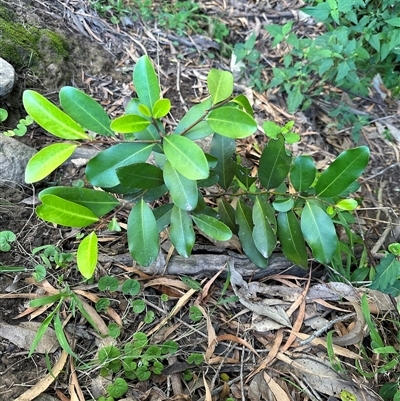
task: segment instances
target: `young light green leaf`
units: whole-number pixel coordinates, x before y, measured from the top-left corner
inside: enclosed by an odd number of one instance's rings
[[[176,206],[183,210],[188,211],[194,210],[196,208],[198,201],[198,193],[196,181],[188,179],[178,172],[172,165],[169,161],[166,161],[164,165],[164,180],[167,187],[169,189],[172,200]]]
[[[280,212],[277,219],[278,227],[278,237],[282,247],[283,254],[291,261],[297,265],[308,269],[308,261],[307,250],[302,232],[301,231],[300,225],[293,211],[288,212]]]
[[[73,227],[80,228],[88,226],[98,221],[100,219],[89,209],[76,203],[71,202],[51,194],[41,196],[42,205],[38,206],[36,209],[36,214],[43,220],[69,227]]]
[[[93,275],[97,264],[98,252],[98,240],[95,232],[92,232],[84,238],[80,243],[78,247],[77,254],[77,265],[80,272],[86,279],[90,279]]]
[[[53,135],[60,138],[72,140],[83,139],[89,139],[83,128],[69,116],[40,94],[31,90],[25,90],[23,94],[23,104],[25,109],[29,114],[40,126]]]
[[[332,259],[337,247],[338,240],[334,224],[331,219],[319,205],[314,202],[307,201],[301,215],[301,230],[308,244],[312,250],[313,255],[317,261],[324,264],[329,263]]]
[[[208,136],[213,134],[213,130],[209,126],[205,120],[200,121],[203,116],[204,118],[207,113],[207,110],[212,107],[212,101],[211,96],[204,101],[191,107],[188,112],[184,115],[178,124],[174,132],[174,134],[180,135],[188,129],[184,136],[189,139],[194,140],[200,139]],[[198,121],[200,122],[193,126],[193,124]]]
[[[127,229],[129,250],[133,258],[137,261],[139,265],[148,266],[157,259],[159,252],[159,234],[156,220],[152,211],[143,199],[135,205],[131,211],[128,220],[128,225]]]
[[[171,106],[171,101],[168,99],[158,99],[154,105],[152,112],[153,118],[158,119],[164,117],[170,112]]]
[[[100,217],[108,213],[120,203],[115,197],[108,193],[103,191],[86,188],[72,187],[66,187],[60,186],[58,187],[50,187],[41,191],[38,196],[41,201],[43,195],[51,194],[59,197],[71,202],[79,204],[88,208],[99,217]]]
[[[365,145],[357,148],[347,150],[341,153],[321,175],[316,184],[316,192],[319,196],[328,197],[336,196],[340,194],[362,174],[369,161],[369,149]]]
[[[305,191],[310,188],[313,183],[315,179],[316,173],[316,169],[315,164],[311,156],[301,155],[302,156],[297,156],[294,160],[293,166],[290,172],[290,180],[294,188],[299,192]]]
[[[231,96],[233,91],[233,75],[228,71],[223,71],[215,69],[211,69],[207,77],[207,84],[209,92],[212,98],[213,104],[215,104],[225,100]]]
[[[111,122],[111,129],[122,134],[133,133],[141,132],[147,128],[151,123],[151,121],[144,117],[137,115],[127,114],[117,118]]]
[[[65,86],[60,90],[59,95],[61,106],[65,112],[83,127],[100,135],[109,136],[113,135],[113,132],[110,128],[111,121],[102,106],[89,96],[76,88],[69,86]]]
[[[101,152],[89,161],[86,167],[86,177],[92,185],[107,188],[111,188],[119,184],[119,180],[116,173],[117,168],[132,164],[145,162],[149,156],[154,145],[153,144],[139,143],[122,143],[111,147]]]
[[[53,321],[54,327],[54,332],[55,330],[57,340],[62,349],[70,355],[76,358],[77,357],[75,353],[73,352],[65,335],[63,326],[60,318],[59,313],[55,313]]]
[[[149,110],[153,110],[154,105],[160,98],[160,88],[159,84],[158,79],[153,66],[148,56],[144,55],[145,56],[140,57],[135,67],[133,75],[133,80],[136,92],[141,103],[145,105]]]
[[[341,210],[351,211],[356,209],[358,205],[358,202],[354,199],[343,199],[338,202],[337,201],[336,207]]]
[[[171,221],[170,228],[169,232],[171,241],[180,255],[186,258],[190,256],[195,240],[195,234],[193,228],[192,221],[188,213],[181,209],[176,206],[174,206],[171,213]]]
[[[139,163],[117,168],[116,173],[120,182],[125,188],[136,189],[138,188],[143,189],[147,189],[154,188],[160,186],[164,184],[163,171],[157,167],[151,164],[147,163]]]
[[[243,110],[247,112],[249,115],[253,117],[253,109],[248,99],[244,94],[241,94],[237,96],[231,101],[241,106]]]
[[[269,258],[276,246],[277,241],[276,236],[274,232],[269,223],[268,218],[270,216],[270,212],[268,210],[268,205],[264,199],[258,196],[257,196],[254,202],[252,213],[252,217],[254,224],[252,235],[255,245],[264,258]]]
[[[187,138],[177,135],[169,135],[164,138],[163,148],[165,155],[175,169],[185,177],[191,180],[198,180],[207,178],[209,174],[209,169],[207,160],[203,151],[199,146]]]
[[[264,258],[257,248],[254,242],[252,234],[253,228],[252,212],[249,206],[248,206],[241,200],[238,201],[236,212],[236,221],[239,226],[239,230],[238,235],[242,246],[245,253],[252,262],[259,267],[268,267],[268,260]]]
[[[217,219],[211,216],[200,214],[196,215],[192,215],[192,218],[198,228],[210,237],[218,241],[228,241],[232,236],[232,231],[225,224],[221,222]]]
[[[68,159],[79,145],[68,143],[57,143],[47,146],[42,149],[31,158],[28,163],[25,172],[25,179],[26,183],[33,183],[41,180],[47,176]]]
[[[231,107],[221,107],[210,112],[206,120],[211,129],[215,132],[221,135],[236,139],[245,138],[255,133],[257,128],[257,124],[253,117],[246,112],[237,108]]]
[[[267,189],[276,188],[285,180],[289,172],[291,164],[291,156],[287,155],[285,148],[285,141],[283,136],[279,134],[277,140],[270,140],[264,149],[259,162],[259,179],[262,185]]]

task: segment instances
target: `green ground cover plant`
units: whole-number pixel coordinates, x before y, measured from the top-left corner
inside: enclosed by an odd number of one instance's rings
[[[10,129],[6,128],[5,129],[2,133],[3,135],[10,136],[21,136],[25,135],[27,131],[27,127],[33,123],[33,119],[29,116],[25,117],[27,118],[21,119],[20,119],[18,124],[17,125],[14,129]],[[0,124],[4,123],[7,120],[8,116],[8,112],[5,108],[0,108]]]
[[[264,124],[264,130],[269,140],[261,154],[257,176],[241,164],[237,154],[235,140],[253,135],[258,129],[248,100],[243,94],[233,95],[233,75],[227,71],[211,70],[207,79],[210,97],[190,109],[175,128],[168,125],[162,120],[171,110],[170,99],[161,98],[158,78],[149,57],[144,56],[139,59],[132,76],[138,97],[129,103],[123,116],[111,120],[99,104],[76,88],[65,87],[59,92],[62,110],[33,90],[24,91],[23,102],[28,114],[48,132],[61,140],[42,149],[28,162],[25,179],[29,183],[37,182],[48,176],[69,157],[78,146],[96,141],[103,137],[110,138],[110,146],[89,161],[85,174],[86,187],[49,187],[39,193],[40,204],[35,211],[41,219],[64,226],[80,228],[92,227],[80,241],[77,251],[77,267],[85,278],[91,278],[97,265],[98,244],[97,232],[117,217],[122,197],[132,206],[127,223],[128,249],[139,265],[148,266],[157,259],[160,251],[159,234],[166,229],[177,253],[188,258],[195,242],[195,229],[217,241],[226,241],[237,234],[247,256],[259,267],[268,267],[268,259],[279,243],[285,256],[295,264],[307,268],[310,255],[323,264],[331,263],[341,244],[336,233],[335,224],[350,226],[352,213],[359,203],[349,195],[358,191],[357,178],[362,174],[369,160],[369,149],[364,146],[344,151],[323,173],[317,172],[313,159],[308,156],[293,157],[286,145],[299,139],[291,130],[292,124],[281,127],[269,121]],[[212,136],[210,149],[203,150],[195,141]],[[209,187],[219,188],[212,194],[213,204],[205,203]]]

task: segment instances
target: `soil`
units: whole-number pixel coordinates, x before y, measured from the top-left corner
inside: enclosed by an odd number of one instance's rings
[[[70,55],[57,70],[57,74],[36,75],[28,68],[18,70],[18,82],[11,96],[0,102],[0,107],[6,107],[13,118],[6,123],[12,127],[24,113],[21,101],[21,92],[27,88],[38,90],[57,103],[57,91],[64,85],[72,85],[82,89],[102,103],[111,116],[121,115],[124,106],[133,94],[131,75],[135,61],[143,52],[145,47],[150,56],[159,63],[161,85],[165,91],[164,96],[172,100],[175,117],[179,119],[186,108],[205,96],[204,78],[210,68],[228,68],[230,61],[220,57],[215,49],[209,48],[196,49],[167,38],[168,32],[153,34],[150,27],[135,21],[129,26],[116,27],[101,18],[76,17],[82,14],[94,16],[85,2],[39,1],[22,0],[18,2],[6,1],[7,6],[25,21],[33,21],[68,38]],[[360,219],[365,225],[366,241],[371,250],[385,228],[388,220],[398,223],[398,206],[400,202],[400,176],[398,143],[385,139],[374,125],[363,129],[361,142],[367,143],[371,150],[371,162],[362,180],[363,207],[370,209],[360,213]],[[45,244],[54,244],[67,251],[73,249],[74,244],[69,231],[56,228],[37,219],[34,213],[35,195],[41,186],[4,187],[0,194],[0,231],[11,230],[18,236],[10,252],[0,253],[0,263],[4,266],[21,266],[30,269],[38,260],[32,256],[32,250]],[[26,350],[19,349],[6,340],[0,340],[0,399],[13,400],[46,374],[46,363],[42,355],[36,355],[28,359]],[[323,168],[341,151],[354,145],[348,132],[338,134],[326,128],[329,122],[321,117],[321,110],[313,110],[309,113],[315,117],[312,121],[300,113],[295,116],[298,131],[305,138],[296,150],[312,154],[319,162],[319,167]],[[0,322],[15,325],[26,318],[16,319],[17,315],[26,309],[26,299],[5,298],[0,300]],[[291,119],[286,112],[279,112],[282,101],[278,99],[276,107],[269,110],[261,100],[255,103],[259,119],[273,118],[282,124]],[[51,138],[35,126],[20,140],[38,149],[48,143]],[[16,273],[0,274],[0,294],[8,294],[15,278]],[[243,21],[233,23],[232,33],[229,40],[242,39],[247,35],[248,30]],[[124,253],[124,238],[118,238],[109,246],[102,251],[114,254]],[[393,115],[392,123],[400,128],[396,105],[388,104],[387,110],[380,110],[379,116]],[[34,286],[25,284],[23,279],[30,275],[23,273],[15,285],[24,293],[30,293],[40,290]],[[63,173],[63,179],[74,181],[80,174],[79,168],[69,165]],[[61,273],[73,283],[79,279],[69,270],[52,272],[54,282]],[[395,226],[382,246],[398,239],[398,231]],[[240,147],[243,156],[251,160],[251,155],[246,154],[249,142],[244,141]],[[138,322],[129,321],[128,327],[132,330]],[[250,2],[253,10],[257,10],[258,2]],[[87,340],[87,351],[92,347],[91,340]],[[60,385],[63,393],[65,389],[65,382]],[[151,300],[152,294],[150,290],[146,296]],[[103,271],[109,271],[109,266],[103,266]],[[140,399],[145,399],[145,388]],[[242,4],[244,12],[250,12]],[[387,208],[377,212],[383,205]],[[56,394],[52,388],[49,394]],[[52,364],[57,356],[52,356]],[[120,298],[119,303],[127,302]],[[361,103],[356,107],[363,108]]]

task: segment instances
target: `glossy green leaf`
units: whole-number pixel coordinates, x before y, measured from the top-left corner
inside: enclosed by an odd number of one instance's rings
[[[111,188],[119,184],[119,180],[116,173],[117,168],[132,164],[145,162],[149,156],[154,145],[153,144],[139,143],[122,143],[111,147],[101,152],[89,161],[86,167],[86,177],[92,185],[107,188]]]
[[[140,132],[146,129],[152,122],[144,117],[137,115],[127,114],[117,118],[111,122],[111,129],[122,134],[131,133],[135,133]]]
[[[308,259],[307,250],[302,232],[301,231],[300,225],[293,211],[283,212],[278,214],[277,222],[278,224],[278,238],[282,247],[282,251],[287,258],[295,264],[304,268],[308,268]]]
[[[206,116],[207,112],[212,106],[212,101],[211,97],[204,101],[191,107],[188,112],[184,115],[178,124],[173,134],[181,134],[187,130],[184,136],[191,140],[195,140],[203,138],[213,134],[213,130],[209,126],[206,121],[201,119]],[[196,124],[194,123],[199,122]]]
[[[212,139],[211,143],[210,154],[217,158],[218,162],[214,169],[219,177],[218,183],[220,184],[223,189],[228,189],[232,182],[235,172],[235,164],[232,159],[232,155],[233,155],[236,149],[236,143],[234,139],[219,135],[215,134]]]
[[[153,208],[153,213],[156,219],[159,232],[161,233],[170,223],[172,209],[174,205],[171,203],[167,203],[169,204],[164,204],[154,209]]]
[[[129,188],[133,189],[137,188],[144,189],[148,189],[158,187],[164,184],[163,175],[163,171],[157,167],[151,164],[147,163],[138,163],[122,167],[116,168],[116,173],[120,182],[125,188]]]
[[[165,155],[175,169],[185,177],[191,180],[198,180],[207,178],[209,175],[209,169],[207,160],[203,151],[199,146],[187,138],[177,135],[169,135],[164,138],[163,146]]]
[[[275,248],[277,243],[277,239],[275,234],[269,223],[268,218],[270,214],[268,210],[268,205],[264,199],[258,196],[257,196],[255,200],[252,212],[252,217],[254,224],[252,236],[254,243],[258,250],[264,258],[268,258],[272,253]]]
[[[257,124],[253,117],[244,111],[233,107],[221,107],[210,112],[207,118],[207,123],[213,131],[221,135],[236,139],[248,137],[256,132],[257,128]]]
[[[28,163],[25,172],[25,183],[33,183],[39,181],[47,176],[63,163],[71,156],[78,145],[69,143],[58,143],[47,146],[42,149],[31,158]]]
[[[253,239],[253,228],[254,226],[252,218],[252,212],[249,206],[248,206],[241,200],[239,200],[236,210],[236,222],[239,226],[238,236],[240,240],[244,251],[247,256],[256,266],[261,267],[268,267],[268,260],[265,258],[263,256],[257,248]]]
[[[171,241],[174,246],[179,254],[187,259],[190,255],[195,241],[195,233],[194,233],[192,221],[188,213],[181,209],[176,206],[174,206],[171,213],[171,221],[169,233]]]
[[[278,135],[278,140],[270,140],[264,149],[260,159],[258,173],[261,184],[267,189],[276,188],[284,181],[288,174],[291,166],[291,157],[286,153],[285,146],[285,141],[283,135]]]
[[[253,109],[248,99],[244,94],[241,94],[237,96],[231,101],[241,106],[243,109],[245,111],[251,116],[253,117]]]
[[[316,172],[317,171],[312,156],[302,155],[298,156],[294,159],[293,166],[290,172],[290,179],[291,183],[295,189],[299,192],[305,191],[310,188],[314,181],[315,180]]]
[[[84,238],[80,243],[78,247],[77,254],[77,265],[80,272],[86,279],[90,279],[93,275],[97,264],[98,254],[98,241],[97,236],[95,232],[92,232]]]
[[[207,77],[207,85],[214,105],[215,104],[225,100],[231,96],[233,91],[233,75],[228,71],[223,71],[215,69],[211,69]]]
[[[172,200],[176,206],[183,210],[188,211],[194,210],[196,208],[198,201],[198,193],[196,181],[189,179],[185,177],[176,170],[168,160],[164,165],[164,180],[167,187],[169,189]]]
[[[133,207],[129,215],[127,231],[129,251],[133,258],[140,266],[148,266],[154,262],[158,257],[160,245],[159,244],[159,234],[156,220],[151,208],[142,200]]]
[[[168,99],[158,99],[154,105],[153,107],[152,114],[155,119],[158,119],[164,117],[170,112],[171,106],[171,101]]]
[[[294,205],[294,201],[293,198],[281,196],[277,196],[275,200],[272,204],[273,207],[276,211],[281,212],[287,212],[292,209],[293,209]]]
[[[254,183],[257,179],[257,177],[253,177],[251,176],[252,170],[252,168],[248,168],[241,164],[235,163],[234,161],[233,166],[235,174],[236,177],[243,186],[248,190]]]
[[[207,215],[200,214],[196,215],[192,215],[192,218],[198,228],[204,233],[210,237],[218,241],[228,241],[232,236],[232,231],[225,224],[221,222],[217,219]]]
[[[321,175],[318,180],[315,187],[316,192],[319,196],[328,197],[336,196],[340,194],[362,174],[369,161],[369,149],[365,145],[357,148],[347,150],[341,153]]]
[[[110,127],[111,121],[109,117],[101,105],[88,95],[76,88],[69,86],[65,86],[60,90],[59,95],[61,106],[65,112],[83,127],[100,135],[109,136],[113,135],[113,132]]]
[[[338,244],[338,240],[334,224],[331,219],[323,209],[317,204],[315,202],[307,201],[301,215],[301,229],[304,236],[313,253],[314,258],[321,263],[329,263],[332,259]]]
[[[99,219],[91,210],[83,206],[66,200],[52,194],[42,195],[41,198],[42,204],[36,208],[36,214],[43,220],[69,227],[73,227],[80,228],[88,226],[98,221]]]
[[[218,201],[218,213],[221,221],[228,226],[233,233],[236,234],[238,233],[238,227],[236,223],[235,213],[236,213],[234,208],[225,200],[220,198]]]
[[[43,190],[38,194],[40,201],[43,195],[51,194],[59,197],[71,202],[79,204],[88,208],[99,217],[100,217],[108,213],[116,207],[120,203],[115,197],[108,193],[103,191],[86,188],[72,187],[64,187],[60,186],[58,187],[50,187]]]
[[[82,127],[69,116],[40,94],[31,90],[25,90],[23,94],[23,104],[25,109],[28,113],[40,126],[53,135],[60,138],[72,140],[83,139],[87,139],[89,138]]]
[[[141,103],[145,105],[150,110],[152,110],[155,104],[160,98],[160,88],[158,79],[153,66],[148,56],[144,55],[145,56],[140,57],[135,67],[133,75],[133,81],[135,88],[136,92]]]

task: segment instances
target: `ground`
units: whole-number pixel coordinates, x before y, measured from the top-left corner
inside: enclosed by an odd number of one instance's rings
[[[216,44],[197,39],[196,46],[191,45],[191,37],[181,37],[170,31],[159,29],[152,23],[133,20],[117,26],[95,15],[86,2],[37,1],[3,2],[26,22],[30,20],[68,38],[71,54],[55,80],[45,72],[42,77],[28,68],[18,69],[18,85],[6,104],[17,121],[24,113],[21,103],[21,90],[31,88],[46,94],[56,103],[58,89],[65,84],[77,86],[101,102],[113,117],[120,115],[133,92],[131,75],[135,62],[146,51],[157,65],[164,96],[172,100],[174,117],[179,119],[187,108],[206,95],[205,77],[211,68],[229,69],[229,61],[214,48]],[[376,123],[363,128],[360,143],[370,146],[372,160],[361,180],[363,207],[358,213],[368,250],[372,250],[389,223],[393,224],[378,252],[398,239],[398,206],[400,202],[400,175],[398,142],[386,139],[382,134],[389,115],[391,127],[400,127],[396,102],[388,103],[386,109],[377,109],[366,100],[357,99],[357,108],[369,110],[376,118]],[[215,336],[221,336],[217,354],[222,362],[207,373],[220,396],[225,386],[219,377],[220,370],[228,375],[228,390],[237,400],[245,393],[250,400],[273,399],[264,377],[258,377],[241,388],[243,377],[255,369],[255,354],[245,352],[246,347],[256,346],[260,357],[266,358],[265,349],[273,352],[276,341],[274,331],[267,331],[252,337],[249,333],[250,317],[241,317],[243,311],[239,306],[228,308],[217,302],[222,299],[223,279],[218,279],[210,292],[202,291],[200,295],[208,300],[207,308],[213,307]],[[0,261],[3,266],[23,266],[31,269],[38,259],[32,256],[32,250],[42,245],[55,244],[67,252],[74,249],[71,232],[57,228],[38,220],[34,214],[35,194],[46,183],[35,186],[6,187],[0,194],[0,230],[10,230],[17,234],[17,241],[10,252],[0,253]],[[314,155],[321,170],[331,162],[338,153],[355,145],[348,131],[339,132],[330,126],[332,120],[316,106],[307,113],[288,114],[284,107],[284,100],[278,96],[273,100],[262,94],[250,91],[259,120],[272,119],[281,125],[294,118],[296,131],[302,135],[302,141],[294,151]],[[26,352],[5,339],[0,341],[0,396],[12,400],[37,383],[47,372],[45,356],[37,354],[28,359]],[[149,277],[122,262],[113,264],[105,260],[100,266],[97,278],[108,273],[138,278],[147,285],[143,295],[148,309],[156,313],[153,325],[157,325],[189,288],[179,284],[178,278]],[[222,1],[203,5],[206,11],[217,14],[232,32],[226,41],[243,40],[265,17],[262,2],[254,1],[248,2]],[[4,294],[0,304],[0,322],[17,326],[27,317],[15,318],[27,308],[27,298],[14,298],[13,285],[22,294],[41,294],[45,288],[24,281],[30,274],[0,274],[0,294]],[[183,305],[169,330],[177,329],[182,354],[206,350],[211,320],[207,329],[196,326],[193,333],[186,328],[192,324]],[[78,355],[95,355],[98,344],[94,330],[78,317],[71,320],[67,327],[75,341]],[[174,399],[165,378],[152,377],[152,383],[132,382],[130,395],[136,400]],[[141,318],[128,311],[129,298],[113,293],[111,305],[124,321],[124,332],[120,340],[125,342],[144,324]],[[190,399],[197,400],[204,396],[202,370],[171,358],[171,378],[190,367],[200,382],[188,382]],[[72,268],[49,271],[49,283],[56,288],[62,281],[87,294],[91,286],[80,286],[78,275]],[[49,142],[49,137],[36,127],[20,140],[38,149]],[[88,401],[93,391],[90,380],[96,373],[79,367],[77,380]],[[111,255],[124,254],[124,236],[105,241],[101,253]],[[67,399],[69,381],[66,374],[47,391],[63,400]],[[62,180],[74,181],[80,174],[79,168],[69,165],[63,171]],[[279,378],[279,364],[267,372],[270,379],[287,390],[286,382]],[[250,141],[243,141],[239,146],[242,157],[252,160]],[[379,378],[368,383],[359,378],[359,388],[370,386],[377,391]],[[282,6],[279,1],[270,3],[272,12],[279,16]],[[347,363],[352,364],[357,347],[351,346],[347,355]],[[170,302],[160,302],[160,293],[169,293]],[[52,366],[61,356],[56,353],[49,358]],[[261,33],[259,47],[266,48],[265,37]],[[102,313],[100,317],[108,323],[111,318]],[[294,351],[288,355],[294,360],[299,356]],[[289,377],[296,377],[295,373],[282,370]],[[230,17],[233,3],[236,7],[234,17]],[[168,338],[168,333],[161,331],[158,335]],[[299,4],[292,4],[286,8],[298,8]],[[278,278],[277,282],[285,284],[285,278]],[[227,334],[226,327],[238,335]],[[301,288],[301,280],[292,285]],[[70,311],[66,309],[63,313],[68,317]],[[257,140],[263,145],[262,135]],[[151,331],[152,324],[145,329]]]

